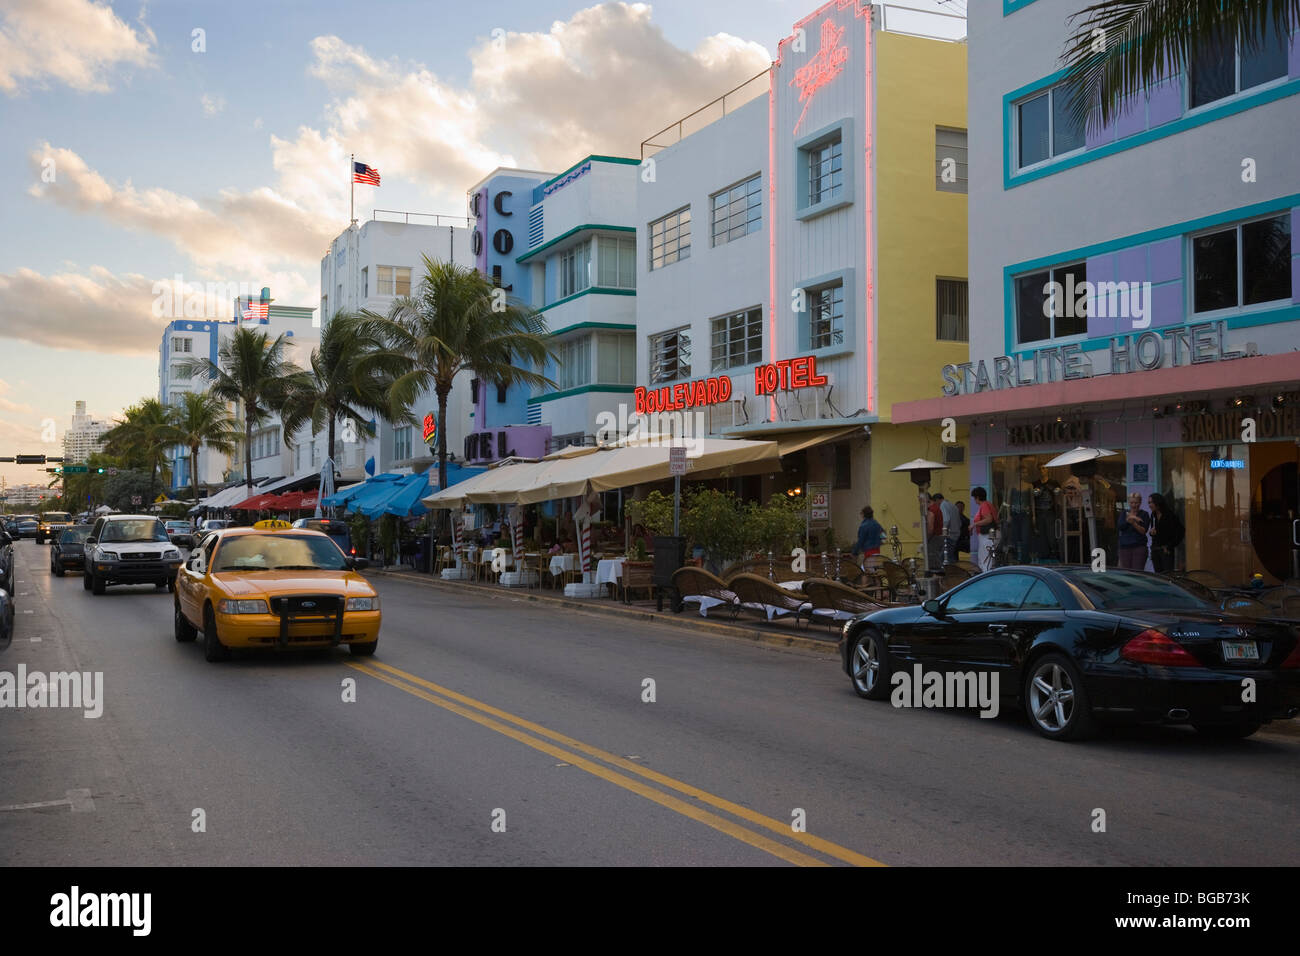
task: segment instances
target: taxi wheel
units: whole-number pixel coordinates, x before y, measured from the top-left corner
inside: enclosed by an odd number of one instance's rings
[[[210,605],[205,608],[204,615],[204,652],[205,660],[209,662],[219,662],[230,659],[230,650],[221,643],[217,634],[214,612]]]
[[[353,656],[373,656],[376,650],[378,641],[377,640],[366,643],[352,643],[348,645],[349,653]]]
[[[83,588],[88,591],[92,589],[92,575],[89,568],[83,568]]]
[[[197,630],[183,615],[178,601],[174,601],[174,634],[176,641],[184,643],[195,641],[197,635]]]

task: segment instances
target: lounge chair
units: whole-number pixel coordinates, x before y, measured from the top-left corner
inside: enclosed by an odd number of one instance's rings
[[[756,574],[741,572],[726,582],[726,587],[737,595],[741,609],[761,610],[770,621],[776,612],[794,613],[797,626],[805,613],[811,617],[812,605],[801,593],[784,589],[767,578]]]
[[[673,573],[672,584],[683,603],[694,598],[700,605],[700,614],[704,616],[710,607],[717,606],[713,601],[725,607],[734,619],[739,609],[739,600],[736,594],[730,590],[722,579],[698,567],[687,566],[679,569]]]
[[[830,611],[830,626],[834,627],[836,621],[860,614],[882,609],[891,605],[873,599],[858,589],[829,579],[811,578],[803,582],[803,591],[813,606],[814,612]]]

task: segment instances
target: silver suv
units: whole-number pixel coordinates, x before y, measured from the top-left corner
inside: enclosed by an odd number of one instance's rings
[[[100,596],[108,585],[152,583],[157,587],[174,590],[177,571],[181,563],[180,551],[170,540],[162,522],[157,517],[138,515],[105,515],[97,519],[85,543],[85,569],[82,586]]]

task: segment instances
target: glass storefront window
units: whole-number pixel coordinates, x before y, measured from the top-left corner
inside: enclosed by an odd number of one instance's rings
[[[1260,573],[1270,585],[1300,575],[1300,548],[1294,544],[1300,527],[1300,478],[1297,467],[1300,451],[1294,441],[1161,448],[1161,490],[1186,528],[1185,540],[1178,554],[1178,568],[1211,571],[1230,585],[1244,585],[1256,573]]]
[[[1093,547],[1104,548],[1108,567],[1118,567],[1118,524],[1126,504],[1127,455],[1123,453],[1098,461],[1098,473],[1085,483],[1072,475],[1068,467],[1049,468],[1045,464],[1061,452],[1051,451],[1042,453],[997,457],[991,459],[990,501],[999,512],[999,548],[1006,563],[1051,564],[1090,564]],[[1092,543],[1084,505],[1085,487],[1091,494],[1093,514],[1096,520],[1097,542]]]

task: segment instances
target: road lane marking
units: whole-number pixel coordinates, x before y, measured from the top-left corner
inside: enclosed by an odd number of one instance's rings
[[[61,800],[36,802],[23,804],[0,806],[0,812],[48,808],[52,807],[69,806],[72,812],[90,812],[95,809],[90,789],[75,789],[66,791],[67,797]]]
[[[885,866],[881,862],[809,833],[793,832],[789,823],[772,818],[656,771],[547,728],[379,661],[371,661],[364,665],[348,663],[378,678],[371,668],[376,668],[439,694],[477,709],[574,750],[618,767],[719,809],[839,860],[857,866]]]
[[[349,666],[398,689],[443,708],[557,759],[563,760],[600,778],[754,847],[765,851],[787,862],[802,866],[826,866],[824,862],[790,848],[717,815],[616,772],[459,704],[357,663],[347,662]]]

